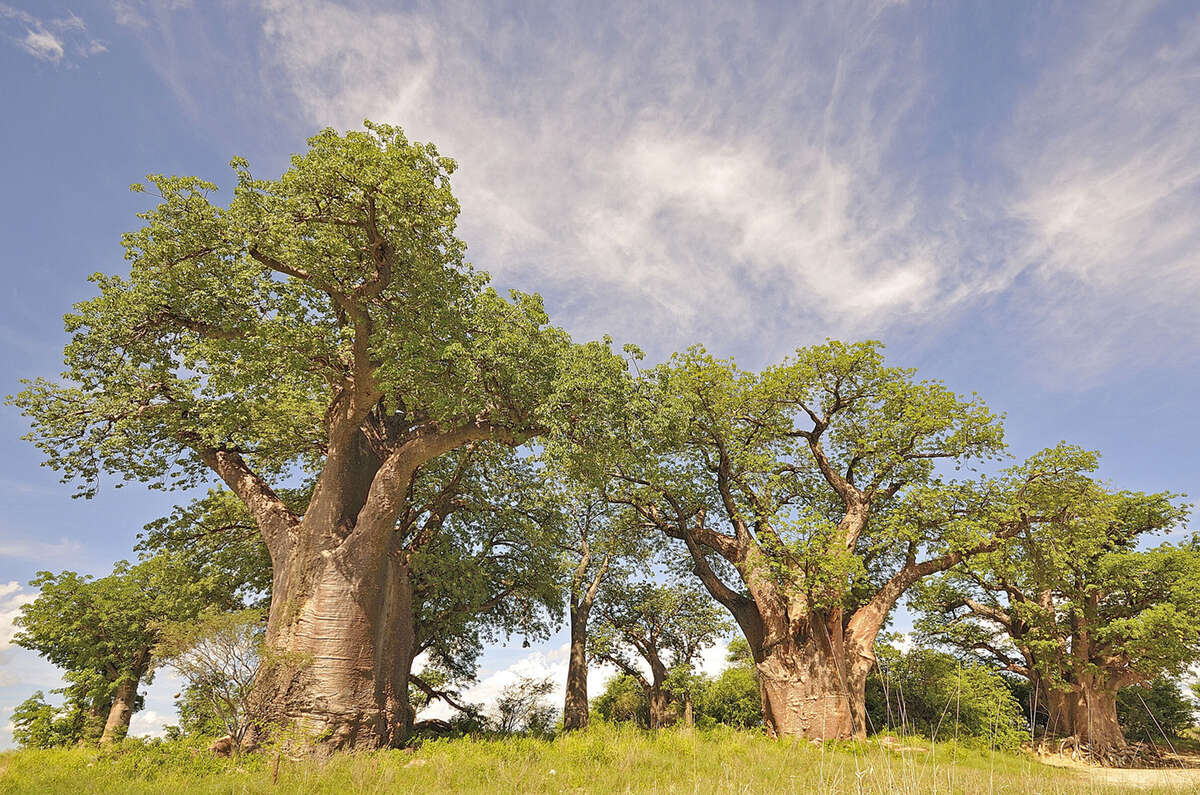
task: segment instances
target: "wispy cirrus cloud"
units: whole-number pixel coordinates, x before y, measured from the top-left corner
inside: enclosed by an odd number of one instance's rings
[[[55,542],[29,538],[0,538],[0,557],[15,558],[40,562],[61,562],[78,558],[84,549],[80,543],[64,537]]]
[[[1016,182],[1004,208],[1022,229],[1010,267],[1026,272],[1032,281],[1019,291],[1037,317],[1034,324],[1070,374],[1088,381],[1135,354],[1146,360],[1165,357],[1195,359],[1200,351],[1200,315],[1193,309],[1200,298],[1200,140],[1195,133],[1200,124],[1200,11],[1193,9],[1165,25],[1163,4],[1095,3],[1076,19],[1080,35],[1045,65],[1036,86],[1022,101],[998,148]]]
[[[646,344],[654,357],[698,340],[763,361],[825,336],[939,340],[982,317],[1020,357],[1019,365],[1065,387],[1084,386],[1116,368],[1153,364],[1156,357],[1200,357],[1197,301],[1196,144],[1197,12],[1167,4],[1124,4],[1032,13],[1010,38],[985,40],[997,52],[966,52],[952,35],[934,35],[945,14],[902,2],[796,3],[785,9],[706,3],[650,8],[633,5],[420,3],[405,7],[361,1],[263,0],[231,32],[236,64],[197,65],[213,47],[167,58],[174,48],[147,47],[161,75],[199,119],[205,74],[230,70],[240,77],[228,95],[249,107],[294,114],[299,127],[357,127],[363,118],[400,123],[413,138],[434,141],[462,164],[454,184],[463,204],[462,231],[475,260],[503,283],[543,291],[560,320],[587,337],[607,332]],[[994,98],[984,77],[962,81],[971,91],[946,92],[967,56],[995,58]],[[198,25],[198,13],[158,15],[155,30],[169,42]]]
[[[719,331],[744,342],[758,336],[769,317],[791,338],[885,326],[906,314],[944,308],[957,287],[941,277],[953,264],[953,251],[927,233],[937,216],[922,205],[907,179],[887,168],[922,85],[920,47],[889,32],[893,4],[867,2],[836,10],[816,3],[784,13],[712,3],[665,9],[549,5],[519,13],[489,14],[467,4],[399,11],[325,3],[267,0],[264,33],[276,84],[290,89],[311,122],[351,128],[365,117],[401,123],[415,137],[434,140],[464,164],[456,183],[464,206],[464,234],[483,263],[504,279],[540,285],[590,334],[607,330],[672,346]]]
[[[0,3],[0,24],[4,37],[36,59],[56,64],[68,62],[73,58],[86,58],[108,51],[105,44],[89,35],[84,21],[72,12],[63,17],[43,18],[24,10],[5,3]]]

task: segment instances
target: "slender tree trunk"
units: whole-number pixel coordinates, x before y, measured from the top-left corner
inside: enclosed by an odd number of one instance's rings
[[[138,678],[125,678],[118,683],[113,702],[108,714],[100,740],[100,744],[106,744],[123,738],[128,731],[137,695]]]
[[[564,708],[564,731],[571,731],[585,728],[588,724],[589,710],[587,686],[588,666],[586,651],[588,610],[576,604],[571,598],[570,613],[570,651],[566,682],[566,690]]]
[[[693,699],[690,691],[685,691],[683,698],[683,721],[685,726],[692,729],[695,725]]]

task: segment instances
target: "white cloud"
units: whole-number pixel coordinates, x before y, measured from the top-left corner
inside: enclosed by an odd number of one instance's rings
[[[54,34],[44,29],[42,30],[28,30],[25,37],[21,42],[21,47],[36,58],[56,63],[62,60],[64,53],[63,41]]]
[[[153,709],[144,709],[132,715],[128,732],[129,736],[160,737],[165,736],[165,728],[173,716],[163,716]]]
[[[15,24],[22,30],[7,35],[20,48],[35,58],[55,64],[61,64],[69,52],[80,58],[86,58],[108,51],[102,42],[87,35],[87,27],[82,18],[72,12],[63,17],[43,19],[23,10],[0,2],[0,31]]]
[[[137,30],[146,29],[151,23],[151,18],[157,14],[190,7],[192,5],[191,0],[115,0],[112,4],[112,10],[116,23],[122,26]]]
[[[952,238],[935,232],[906,180],[888,168],[896,134],[923,88],[919,46],[886,33],[891,11],[881,2],[832,9],[818,4],[781,16],[715,2],[670,10],[605,7],[605,14],[548,6],[525,15],[489,13],[470,5],[440,5],[437,12],[370,9],[321,2],[265,0],[265,52],[273,61],[273,78],[291,90],[309,122],[353,128],[365,117],[401,123],[413,137],[433,140],[463,163],[455,185],[464,205],[463,230],[479,261],[503,279],[539,286],[557,297],[586,334],[608,330],[672,347],[713,331],[744,340],[762,335],[764,315],[774,316],[791,343],[853,328],[879,329],[913,313],[945,309],[959,298]]]
[[[0,653],[12,647],[12,639],[17,631],[14,621],[20,614],[20,607],[31,602],[37,597],[37,592],[24,589],[21,584],[15,581],[11,581],[0,585]]]
[[[1022,294],[1036,318],[1034,326],[1067,377],[1090,379],[1135,354],[1144,361],[1168,357],[1195,357],[1200,323],[1194,308],[1200,296],[1200,166],[1200,106],[1194,101],[1200,86],[1200,11],[1165,33],[1150,5],[1118,3],[1092,7],[1078,16],[1079,39],[1044,70],[1040,81],[1021,104],[1002,145],[1003,157],[1017,180],[1006,211],[1022,228],[1012,265],[1034,277],[1033,287]]]

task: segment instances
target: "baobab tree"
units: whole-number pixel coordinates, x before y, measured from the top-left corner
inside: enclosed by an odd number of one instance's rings
[[[237,183],[227,206],[212,200],[216,185],[194,177],[151,176],[149,189],[160,201],[142,215],[144,227],[123,237],[129,276],[94,276],[99,293],[68,314],[64,379],[32,381],[14,401],[34,423],[29,438],[45,452],[47,462],[93,495],[104,472],[160,487],[189,486],[216,477],[246,505],[264,539],[273,567],[266,645],[308,659],[301,681],[262,683],[300,694],[288,700],[288,721],[333,748],[391,746],[405,741],[406,685],[396,663],[398,638],[388,618],[397,608],[398,523],[413,476],[422,465],[467,443],[488,440],[513,446],[556,427],[587,428],[588,407],[600,399],[605,378],[625,372],[625,362],[602,343],[574,347],[564,332],[550,326],[539,297],[517,293],[503,299],[464,260],[465,245],[454,234],[459,207],[449,183],[456,164],[430,144],[412,143],[398,127],[368,123],[364,131],[318,133],[278,179],[255,178],[244,158],[232,160]],[[280,496],[279,488],[299,475],[312,480],[312,493],[301,515]]]
[[[598,621],[589,636],[589,652],[596,658],[610,663],[637,682],[642,689],[649,707],[649,727],[655,730],[673,724],[678,717],[671,705],[671,696],[667,686],[672,669],[690,669],[700,651],[712,645],[731,628],[721,614],[721,609],[704,593],[687,584],[660,584],[642,581],[608,582],[603,588],[598,607]]]
[[[830,343],[800,350],[784,363],[755,374],[694,348],[649,373],[643,399],[630,410],[658,448],[611,462],[610,498],[633,506],[646,525],[683,542],[693,570],[713,597],[730,611],[751,646],[759,677],[765,725],[768,733],[824,739],[865,735],[865,683],[874,659],[873,644],[897,599],[922,577],[948,568],[969,554],[985,551],[1021,528],[1021,517],[995,517],[995,523],[955,522],[940,526],[892,521],[893,510],[915,492],[961,494],[963,486],[942,483],[934,473],[936,461],[958,464],[996,454],[1003,446],[1000,422],[978,399],[962,399],[937,382],[916,381],[913,371],[884,366],[878,343]]]
[[[918,587],[916,605],[924,614],[917,627],[929,638],[984,659],[1001,669],[1029,679],[1033,696],[1047,712],[1047,731],[1073,738],[1102,760],[1112,759],[1127,745],[1117,715],[1117,692],[1123,687],[1181,673],[1200,657],[1200,550],[1195,539],[1139,550],[1139,542],[1147,536],[1179,528],[1187,513],[1171,494],[1116,491],[1094,478],[1098,454],[1065,444],[1038,453],[1009,475],[1027,486],[1011,494],[1029,514],[1044,517],[991,553],[972,557]]]

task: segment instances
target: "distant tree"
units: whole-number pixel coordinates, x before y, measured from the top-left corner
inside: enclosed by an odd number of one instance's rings
[[[542,480],[535,463],[504,446],[484,443],[468,445],[422,467],[415,475],[397,528],[396,551],[411,576],[397,579],[394,585],[404,597],[393,615],[394,645],[402,678],[422,694],[422,701],[441,700],[471,717],[476,710],[456,697],[455,686],[471,680],[484,643],[518,634],[527,640],[547,636],[562,612],[557,549],[549,539],[557,530],[544,522]],[[436,671],[441,681],[432,683],[410,669],[421,654],[429,661],[427,670]]]
[[[704,594],[692,587],[679,584],[666,585],[637,581],[605,584],[597,609],[598,622],[588,637],[592,656],[610,663],[639,683],[649,704],[649,725],[653,730],[675,723],[677,715],[671,707],[668,680],[672,668],[689,669],[700,651],[711,645],[731,629],[717,605]],[[649,673],[643,672],[643,663]]]
[[[37,652],[90,686],[94,703],[105,701],[111,704],[99,742],[106,743],[121,738],[127,732],[131,716],[139,704],[138,686],[153,670],[152,650],[159,639],[158,621],[188,621],[208,607],[238,607],[234,587],[222,572],[206,568],[203,563],[177,554],[162,553],[133,564],[121,560],[110,575],[97,579],[72,572],[40,572],[30,584],[41,592],[35,601],[23,606],[16,623],[20,629],[13,642]]]
[[[913,370],[885,366],[879,344],[832,342],[799,350],[785,362],[756,374],[695,347],[648,373],[643,401],[633,404],[635,434],[651,440],[630,445],[632,452],[612,465],[611,496],[636,508],[646,525],[682,542],[682,552],[710,594],[730,611],[754,652],[768,733],[818,739],[863,736],[865,683],[874,661],[872,647],[897,600],[922,577],[946,569],[965,556],[994,547],[1000,537],[1020,531],[1019,521],[995,526],[980,523],[933,527],[888,521],[886,516],[917,493],[958,489],[937,477],[937,462],[955,465],[992,456],[1003,448],[1001,422],[978,399],[960,397],[937,382],[918,381]]]
[[[1187,514],[1172,495],[1117,491],[1094,479],[1098,455],[1066,444],[1043,451],[1012,471],[1019,486],[1008,493],[1013,512],[1040,518],[1000,549],[968,560],[920,588],[915,604],[924,615],[917,625],[924,636],[972,655],[980,655],[1005,670],[1029,679],[1034,699],[1048,711],[1048,730],[1077,738],[1102,760],[1125,744],[1115,703],[1120,689],[1179,672],[1200,657],[1200,546],[1196,541],[1139,549],[1145,535],[1177,527]]]
[[[580,729],[587,725],[589,714],[587,683],[589,669],[588,648],[589,622],[593,606],[606,579],[618,579],[627,576],[629,568],[648,553],[645,537],[630,524],[630,517],[617,506],[610,505],[601,493],[587,490],[568,480],[558,480],[547,475],[541,521],[544,535],[560,553],[569,621],[570,641],[563,715],[565,732]]]
[[[549,678],[537,679],[526,677],[519,677],[517,681],[507,686],[501,691],[496,706],[496,727],[499,732],[506,734],[524,731],[540,734],[548,733],[552,727],[555,711],[544,699],[553,689],[553,683]]]
[[[50,692],[62,697],[62,702],[56,706],[47,702],[42,691],[38,691],[14,709],[12,716],[14,741],[23,746],[44,748],[71,745],[82,742],[94,742],[100,737],[112,703],[112,688],[110,683],[95,671],[84,669],[63,672],[68,685]]]
[[[294,722],[336,748],[400,745],[408,738],[407,686],[393,648],[394,581],[411,577],[394,545],[406,495],[419,468],[475,440],[516,446],[546,431],[587,429],[611,379],[624,377],[626,364],[603,343],[575,347],[564,332],[550,326],[540,297],[524,294],[498,295],[464,259],[465,245],[455,235],[459,206],[449,183],[456,164],[430,144],[411,143],[398,127],[368,123],[362,131],[318,133],[277,179],[256,177],[243,157],[232,160],[236,185],[227,205],[214,201],[215,184],[198,178],[155,175],[134,189],[153,194],[159,203],[140,215],[145,225],[124,237],[129,275],[96,275],[97,296],[79,303],[65,321],[70,335],[62,380],[35,379],[14,400],[34,426],[29,438],[45,452],[47,462],[94,495],[102,472],[168,489],[218,478],[250,511],[267,547],[274,571],[267,644],[311,655],[309,700],[295,708]],[[277,487],[299,474],[312,481],[312,493],[301,515]]]
[[[762,704],[757,672],[749,645],[743,638],[735,638],[730,644],[726,657],[727,667],[719,674],[705,683],[698,698],[698,721],[702,723],[718,723],[743,728],[762,727]]]

